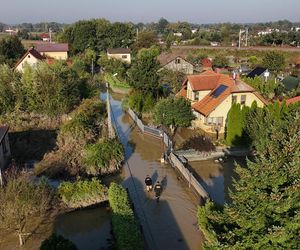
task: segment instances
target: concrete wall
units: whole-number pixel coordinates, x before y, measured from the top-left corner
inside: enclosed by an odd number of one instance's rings
[[[68,58],[68,52],[42,52],[41,54],[45,56],[53,58],[59,60],[67,60]]]
[[[163,66],[163,68],[174,71],[178,71],[183,73],[186,74],[193,74],[194,70],[194,66],[192,64],[181,58],[176,58],[167,64]],[[180,61],[180,63],[176,63],[176,59],[179,59]]]
[[[108,58],[113,58],[119,60],[121,60],[129,64],[131,63],[131,54],[111,54],[107,53]],[[127,57],[125,58],[122,57]]]
[[[7,133],[3,140],[2,141],[0,145],[0,168],[3,169],[6,165],[10,157],[11,153],[10,149],[8,133]],[[7,150],[4,154],[4,149],[3,144],[7,145],[6,146],[6,150]]]
[[[24,68],[24,67],[26,63],[31,66],[34,66],[39,60],[35,58],[35,57],[30,54],[28,54],[20,63],[16,68],[17,71],[22,72],[23,72]]]

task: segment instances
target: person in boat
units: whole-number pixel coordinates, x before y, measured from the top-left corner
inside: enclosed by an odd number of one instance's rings
[[[151,185],[153,185],[151,177],[148,175],[147,175],[145,179],[146,188],[148,192],[151,191],[153,186]]]

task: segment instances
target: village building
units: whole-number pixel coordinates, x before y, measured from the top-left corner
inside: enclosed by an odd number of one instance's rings
[[[193,123],[193,127],[198,127],[209,133],[224,133],[227,119],[228,112],[233,104],[236,103],[250,107],[255,101],[258,107],[263,107],[267,102],[257,91],[239,79],[239,77],[232,77],[228,75],[220,74],[213,71],[206,71],[197,75],[189,75],[185,81],[181,90],[176,96],[182,96],[190,100],[196,119]]]
[[[8,135],[8,130],[9,130],[8,126],[0,126],[0,170],[1,170],[6,166],[9,161],[11,153],[10,150],[9,140]]]
[[[159,71],[166,69],[176,72],[181,72],[188,75],[189,74],[193,74],[195,70],[195,66],[194,64],[190,62],[182,56],[171,53],[163,53],[159,55],[157,59],[161,65],[161,69],[160,67]]]
[[[20,60],[16,63],[15,68],[17,71],[22,72],[23,72],[25,65],[29,65],[32,67],[34,67],[39,61],[47,59],[39,53],[36,49],[32,48],[31,48],[27,50],[27,51]]]
[[[46,42],[50,42],[50,38],[49,34],[45,33],[44,33],[40,35],[40,37],[42,40],[42,41]]]
[[[67,43],[37,43],[36,45],[35,43],[35,48],[42,56],[52,58],[58,60],[66,60],[68,59],[68,55],[69,47]]]
[[[127,48],[114,48],[112,49],[108,49],[107,52],[107,56],[110,60],[112,58],[123,61],[129,64],[131,63],[131,50]]]
[[[208,70],[212,70],[213,64],[211,59],[207,58],[203,58],[200,62],[200,64],[202,68],[202,70],[206,71]]]

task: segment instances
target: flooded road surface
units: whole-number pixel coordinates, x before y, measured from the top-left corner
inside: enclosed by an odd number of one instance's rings
[[[111,230],[110,220],[110,216],[106,209],[102,207],[97,208],[89,208],[68,213],[60,216],[56,218],[54,225],[54,231],[59,234],[72,241],[78,248],[83,250],[87,249],[92,250],[109,249],[109,242],[111,238],[110,230]]]
[[[190,168],[194,175],[209,194],[212,200],[222,205],[226,202],[226,203],[230,202],[229,195],[229,190],[232,189],[233,178],[238,178],[237,174],[234,172],[235,166],[235,162],[245,167],[246,163],[245,157],[229,157],[223,164],[217,163],[213,160],[197,161],[193,162],[189,162]]]
[[[121,100],[122,96],[113,94],[111,101],[113,116],[116,122],[116,127],[122,143],[125,149],[127,162],[124,166],[125,172],[125,179],[123,183],[129,190],[131,198],[134,202],[135,210],[142,225],[142,229],[144,233],[148,249],[170,249],[174,250],[187,249],[200,249],[203,239],[197,227],[196,210],[199,199],[178,176],[175,171],[168,165],[161,165],[160,160],[163,145],[160,140],[141,133],[127,114],[122,111],[121,104]],[[154,181],[158,180],[162,182],[163,190],[160,202],[156,203],[153,192],[146,193],[145,189],[144,180],[148,173]],[[101,98],[105,99],[106,95],[102,93]]]
[[[95,207],[93,208],[87,208],[67,213],[57,216],[51,216],[44,221],[40,223],[34,231],[34,234],[26,239],[25,245],[19,248],[19,241],[17,235],[13,233],[6,234],[0,231],[0,250],[6,250],[22,249],[25,250],[37,250],[40,248],[41,242],[50,236],[53,231],[72,241],[77,246],[79,250],[92,250],[109,249],[111,236],[110,232],[111,228],[110,223],[110,215],[104,207]]]

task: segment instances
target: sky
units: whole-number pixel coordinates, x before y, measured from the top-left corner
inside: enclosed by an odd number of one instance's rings
[[[300,21],[300,0],[198,0],[0,0],[0,22],[11,24],[16,24],[26,22],[30,22],[34,23],[48,21],[52,21],[64,23],[72,23],[78,20],[96,18],[105,18],[111,21],[131,21],[135,23],[156,21],[160,18],[163,17],[172,22],[183,21],[200,24],[225,22],[246,23],[274,21],[278,20],[287,19],[291,21]]]

